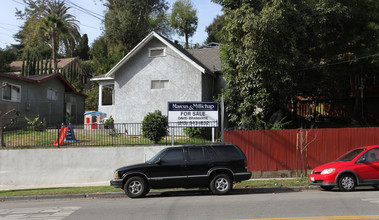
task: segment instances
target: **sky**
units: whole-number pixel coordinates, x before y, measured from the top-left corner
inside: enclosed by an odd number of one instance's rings
[[[72,8],[68,12],[75,16],[80,23],[79,25],[81,34],[87,34],[89,39],[89,44],[91,47],[92,42],[102,34],[103,30],[103,26],[100,19],[96,18],[104,15],[105,8],[100,0],[66,0],[66,4]],[[7,46],[17,43],[13,37],[20,29],[24,22],[22,20],[18,20],[15,15],[16,9],[23,10],[25,6],[22,0],[0,0],[1,4],[0,11],[0,48],[4,49]],[[196,32],[193,37],[189,39],[190,43],[198,43],[202,44],[207,38],[207,33],[205,32],[205,28],[212,23],[215,17],[222,14],[222,9],[220,5],[211,2],[211,0],[191,0],[197,10],[198,22],[198,27]],[[185,42],[184,38],[174,34],[171,38],[180,42]],[[169,4],[170,7],[169,12],[171,12],[172,6],[176,0],[166,0]],[[96,13],[95,17],[83,12],[83,9]],[[82,10],[78,10],[78,6],[83,8]]]

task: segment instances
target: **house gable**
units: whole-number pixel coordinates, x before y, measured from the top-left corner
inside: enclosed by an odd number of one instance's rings
[[[155,38],[162,42],[165,46],[169,48],[180,56],[180,57],[188,62],[196,68],[202,73],[206,73],[206,67],[203,66],[197,62],[196,61],[192,56],[192,58],[188,56],[185,51],[181,49],[170,41],[162,36],[153,31],[146,37],[134,48],[118,63],[104,76],[107,77],[113,77],[115,73],[121,66],[126,64],[130,59],[142,49],[153,39]]]

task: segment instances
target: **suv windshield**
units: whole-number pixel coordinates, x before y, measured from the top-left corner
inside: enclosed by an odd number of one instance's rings
[[[349,152],[345,154],[336,160],[337,161],[350,161],[352,160],[363,151],[366,149],[356,149],[354,150]]]

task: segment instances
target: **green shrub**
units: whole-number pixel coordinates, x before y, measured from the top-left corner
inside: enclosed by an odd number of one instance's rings
[[[46,120],[47,119],[43,118],[43,121],[39,121],[39,115],[38,115],[33,119],[29,119],[28,117],[24,116],[24,117],[27,121],[28,127],[27,125],[26,130],[38,131],[42,131],[46,130],[47,124]]]
[[[112,116],[110,116],[110,118],[105,121],[104,124],[105,128],[113,129],[114,127],[114,120]]]
[[[203,127],[188,127],[184,129],[184,131],[186,135],[187,136],[191,138],[206,138],[206,129]]]
[[[167,116],[162,115],[161,110],[157,110],[153,113],[148,113],[144,118],[142,125],[143,136],[152,141],[157,144],[162,138],[168,134],[168,120]]]

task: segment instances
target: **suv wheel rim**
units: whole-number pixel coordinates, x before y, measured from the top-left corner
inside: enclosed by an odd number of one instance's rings
[[[129,189],[130,193],[134,194],[138,194],[141,190],[142,188],[142,184],[138,181],[132,181],[129,185]]]
[[[227,180],[224,178],[220,178],[215,181],[215,186],[218,191],[223,191],[227,190],[229,185]]]
[[[341,185],[342,185],[344,189],[349,190],[353,188],[354,186],[354,180],[350,177],[346,177],[342,179]]]

